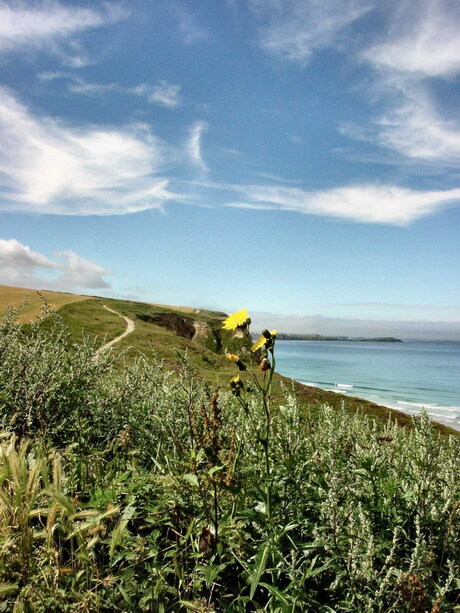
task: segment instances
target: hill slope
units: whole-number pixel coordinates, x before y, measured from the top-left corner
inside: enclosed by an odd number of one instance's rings
[[[42,310],[44,297],[50,307],[56,310],[65,305],[74,302],[80,302],[89,299],[89,297],[70,293],[42,290],[39,292],[36,290],[0,285],[0,315],[3,315],[9,307],[17,308],[23,306],[23,309],[20,318],[21,323],[29,323],[39,316]]]
[[[75,343],[85,334],[97,339],[101,346],[124,333],[126,326],[123,316],[133,320],[136,329],[113,346],[113,350],[118,353],[123,352],[128,360],[133,360],[141,354],[150,355],[162,361],[167,369],[174,371],[181,367],[182,357],[187,354],[190,365],[196,376],[207,381],[213,386],[227,387],[231,378],[235,375],[235,367],[225,357],[226,353],[243,351],[247,364],[252,360],[248,343],[241,348],[242,338],[221,328],[225,313],[184,307],[174,307],[162,305],[61,293],[48,291],[42,293],[49,305],[61,315]],[[368,401],[303,385],[281,376],[277,376],[273,392],[276,397],[282,395],[282,384],[295,387],[300,399],[313,410],[325,403],[337,408],[343,404],[347,410],[354,412],[362,410],[379,419],[394,418],[400,425],[411,427],[411,418],[407,414],[380,406]],[[20,320],[28,323],[39,315],[43,300],[36,291],[0,286],[0,314],[9,306],[20,306],[27,295],[27,303]],[[458,436],[459,432],[440,424],[434,424],[437,430]]]

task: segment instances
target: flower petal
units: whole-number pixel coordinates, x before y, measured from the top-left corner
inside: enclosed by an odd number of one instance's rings
[[[260,335],[258,339],[252,346],[252,351],[255,352],[266,344],[267,340],[263,335]]]
[[[222,325],[223,329],[230,330],[234,330],[240,326],[244,323],[248,317],[248,313],[247,309],[242,309],[230,315],[223,321]]]

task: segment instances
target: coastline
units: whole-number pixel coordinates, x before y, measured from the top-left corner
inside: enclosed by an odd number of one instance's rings
[[[399,401],[399,405],[382,403],[379,399],[372,399],[354,395],[349,393],[349,390],[353,388],[353,385],[347,384],[336,384],[339,389],[335,390],[323,387],[319,387],[315,384],[293,379],[300,386],[314,390],[320,390],[329,394],[333,394],[344,401],[351,400],[363,404],[369,404],[389,410],[394,413],[411,418],[419,415],[422,408],[426,410],[431,422],[443,428],[447,428],[456,432],[460,435],[460,423],[454,419],[449,420],[448,418],[443,419],[429,412],[431,408],[447,409],[452,407],[437,407],[430,403],[414,403],[403,401]]]
[[[279,372],[295,380],[307,390],[306,395],[313,399],[317,397],[338,404],[344,401],[350,406],[365,405],[366,410],[371,407],[380,407],[375,413],[396,412],[399,422],[410,422],[413,416],[419,415],[422,407],[426,410],[431,421],[458,434],[460,430],[460,388],[456,377],[460,363],[460,342],[428,342],[380,343],[280,341],[277,354],[277,365]]]

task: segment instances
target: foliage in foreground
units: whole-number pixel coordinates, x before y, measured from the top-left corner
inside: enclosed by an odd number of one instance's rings
[[[52,327],[38,323],[26,330],[15,323],[14,312],[6,318],[0,331],[0,425],[4,435],[0,447],[0,611],[198,611],[272,611],[453,612],[459,597],[460,523],[460,440],[435,435],[426,416],[419,418],[411,432],[390,423],[383,427],[364,415],[353,415],[324,406],[315,411],[300,406],[290,389],[280,406],[269,406],[269,368],[255,376],[261,383],[259,393],[247,392],[248,385],[257,390],[256,382],[243,370],[236,394],[213,390],[198,382],[184,360],[183,372],[176,378],[146,357],[120,371],[109,354],[94,360],[95,347],[88,340],[74,348],[57,317]],[[268,346],[268,360],[274,366],[273,344]]]

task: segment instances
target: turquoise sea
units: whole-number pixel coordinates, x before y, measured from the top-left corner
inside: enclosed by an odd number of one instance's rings
[[[460,430],[460,342],[448,341],[439,342],[405,341],[400,343],[331,341],[277,341],[276,346],[276,369],[282,374],[306,384],[343,394],[360,397],[416,416],[423,406],[431,418]]]

